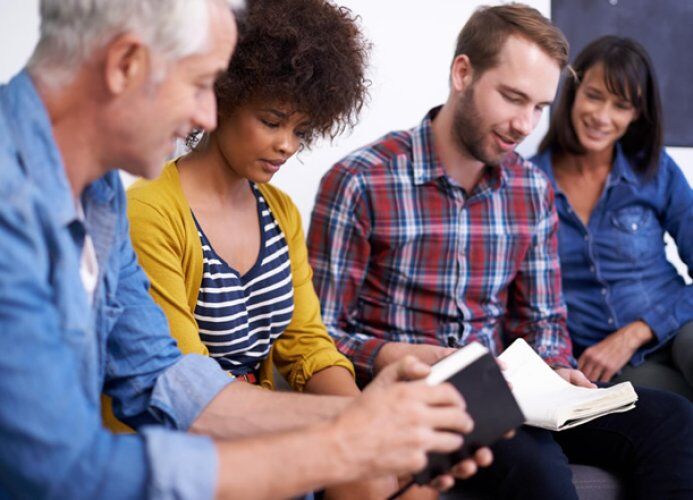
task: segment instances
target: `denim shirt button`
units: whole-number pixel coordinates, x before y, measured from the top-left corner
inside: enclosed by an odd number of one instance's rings
[[[602,288],[601,290],[601,294],[604,295],[608,294],[607,293],[607,289],[606,288]]]
[[[608,318],[608,324],[611,325],[615,322],[614,321],[613,318]]]
[[[631,226],[632,230],[635,231],[639,228],[638,227],[637,223],[633,223]]]
[[[589,269],[590,271],[590,272],[594,273],[595,271],[595,266],[591,265]]]

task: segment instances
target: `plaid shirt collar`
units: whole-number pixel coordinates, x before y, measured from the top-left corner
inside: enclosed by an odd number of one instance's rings
[[[437,106],[429,111],[419,125],[411,130],[412,144],[412,163],[411,168],[413,183],[418,186],[437,180],[456,186],[456,182],[448,176],[440,159],[435,149],[432,131],[432,123],[442,106]],[[513,152],[503,160],[500,166],[486,166],[483,177],[475,189],[473,195],[483,195],[501,189],[507,182],[506,166],[522,161],[517,153]]]

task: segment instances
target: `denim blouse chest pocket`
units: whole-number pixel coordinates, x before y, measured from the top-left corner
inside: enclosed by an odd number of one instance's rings
[[[655,214],[650,208],[640,205],[635,205],[614,210],[610,215],[610,222],[615,231],[613,244],[617,245],[617,251],[623,257],[633,262],[637,262],[657,256],[663,250],[663,230]]]

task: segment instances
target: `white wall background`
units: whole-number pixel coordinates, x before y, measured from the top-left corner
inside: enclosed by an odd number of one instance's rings
[[[352,150],[376,139],[390,130],[408,128],[418,123],[428,109],[443,102],[447,95],[448,70],[457,33],[477,5],[502,2],[471,0],[430,0],[423,2],[412,0],[336,0],[341,4],[350,8],[361,17],[364,31],[373,44],[369,76],[372,81],[370,102],[362,112],[359,124],[351,133],[339,138],[332,144],[322,142],[288,162],[272,182],[289,193],[299,208],[305,224],[308,224],[313,203],[319,180],[330,166]],[[0,44],[3,48],[0,58],[0,82],[4,82],[22,67],[37,40],[38,20],[38,0],[0,0]],[[693,185],[693,148],[667,148],[669,152],[684,170]],[[548,117],[544,116],[534,133],[520,146],[519,151],[526,156],[533,154],[547,127]],[[550,0],[524,0],[550,17]],[[669,256],[676,261],[675,250],[669,244]],[[685,275],[685,268],[679,261],[678,268]],[[689,50],[686,46],[671,50]]]

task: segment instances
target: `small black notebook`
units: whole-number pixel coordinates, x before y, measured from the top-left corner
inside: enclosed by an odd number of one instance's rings
[[[525,418],[497,364],[490,351],[475,341],[433,365],[431,374],[427,377],[427,383],[433,385],[447,381],[455,386],[465,399],[468,412],[475,423],[471,434],[465,435],[462,447],[457,451],[450,454],[429,454],[427,467],[413,478],[419,484],[427,484],[438,475],[448,472],[456,463],[472,455],[478,448],[493,444],[507,432],[523,424]]]

